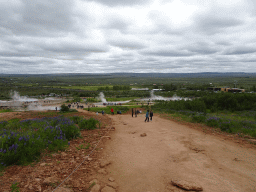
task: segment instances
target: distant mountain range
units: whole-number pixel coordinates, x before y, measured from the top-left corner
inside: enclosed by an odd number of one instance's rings
[[[208,78],[219,77],[248,77],[248,78],[252,77],[256,77],[256,73],[233,72],[224,73],[212,72],[204,72],[202,73],[68,73],[48,74],[0,74],[0,76],[4,77],[19,76],[38,76],[85,76],[98,77],[96,78],[105,77],[113,77],[111,78],[120,77],[145,77],[164,78],[205,78],[210,77]]]

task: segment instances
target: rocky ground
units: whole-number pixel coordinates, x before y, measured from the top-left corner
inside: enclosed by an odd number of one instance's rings
[[[83,113],[73,113],[68,115],[79,115],[87,117],[93,117],[101,121],[103,127],[100,129],[87,131],[83,130],[81,133],[83,137],[75,140],[71,140],[69,148],[65,151],[59,152],[52,154],[45,152],[42,156],[40,162],[25,166],[12,166],[5,170],[0,177],[0,191],[11,191],[10,186],[18,181],[20,190],[25,192],[30,191],[52,191],[55,189],[60,192],[71,191],[100,191],[96,189],[101,189],[101,191],[115,191],[118,186],[114,181],[115,179],[108,176],[105,169],[109,162],[104,162],[104,158],[102,156],[102,152],[105,148],[106,143],[111,139],[111,135],[116,130],[112,128],[112,122],[110,118],[106,116],[97,116],[92,113]],[[0,114],[0,120],[6,120],[14,118],[26,119],[35,118],[39,118],[44,116],[42,112],[38,112],[28,111],[30,112],[4,113]],[[86,150],[84,146],[88,146],[88,142],[91,145]],[[59,114],[55,112],[57,116]],[[81,145],[83,145],[82,150]]]

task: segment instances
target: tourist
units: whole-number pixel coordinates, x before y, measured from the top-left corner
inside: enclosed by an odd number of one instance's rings
[[[147,110],[145,117],[146,117],[145,122],[148,121],[149,123],[149,110]]]
[[[152,121],[153,113],[152,109],[150,112],[150,121]]]
[[[133,109],[132,107],[132,118],[134,113]]]
[[[114,109],[112,107],[111,110],[112,115],[114,115]]]
[[[137,117],[137,111],[135,107],[135,117]]]

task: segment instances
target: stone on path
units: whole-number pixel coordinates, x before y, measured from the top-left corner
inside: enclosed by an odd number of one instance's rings
[[[43,184],[57,183],[58,181],[59,180],[55,177],[49,177],[45,179],[44,178]]]
[[[116,180],[112,177],[108,177],[110,178],[108,180],[112,182]]]
[[[105,169],[102,169],[98,170],[98,173],[107,174],[107,171]]]
[[[100,192],[100,186],[101,185],[97,184],[93,186],[90,192]]]
[[[172,180],[171,183],[176,186],[185,190],[190,191],[203,191],[203,188],[199,185],[193,182],[189,182],[184,180]]]
[[[63,152],[61,152],[62,157],[63,156],[67,156],[67,154]]]
[[[102,168],[110,164],[111,164],[111,162],[106,160],[102,160],[100,163],[100,167]]]
[[[57,192],[73,192],[73,190],[68,188],[60,187],[56,190],[54,191]]]
[[[115,189],[118,187],[118,184],[114,182],[110,182],[106,185],[109,186]]]
[[[148,134],[144,133],[139,136],[143,137],[148,136],[146,135]]]
[[[93,180],[89,182],[90,185],[94,183],[97,184],[98,184],[98,180],[97,179],[93,179]]]
[[[107,186],[106,186],[100,191],[103,192],[116,192],[116,190],[111,187]]]

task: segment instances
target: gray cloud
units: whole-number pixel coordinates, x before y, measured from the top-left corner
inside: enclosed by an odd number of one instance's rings
[[[223,54],[228,55],[237,55],[246,54],[255,53],[256,51],[256,47],[246,46],[240,46],[238,47],[232,48],[225,50]]]
[[[246,22],[241,19],[242,18],[237,15],[242,13],[238,13],[236,12],[240,10],[230,9],[228,8],[230,7],[214,6],[216,7],[212,7],[206,11],[199,13],[198,14],[194,16],[194,23],[197,30],[207,35],[213,35],[219,33],[225,33],[226,30],[230,29],[234,29],[235,27],[242,26]]]
[[[61,1],[53,0],[36,0],[32,1],[22,0],[2,0],[0,8],[0,73],[48,73],[57,72],[61,73],[68,72],[159,72],[234,72],[255,72],[256,57],[255,30],[256,30],[255,3],[249,0],[232,2],[217,0],[204,1],[198,0],[155,1],[153,5],[151,0],[114,1],[93,0],[65,0]]]
[[[116,6],[127,6],[138,5],[142,5],[146,4],[150,2],[152,2],[152,0],[131,0],[127,1],[113,0],[87,0],[85,1],[97,2],[101,4],[103,4],[111,7]]]
[[[166,48],[162,49],[164,48],[157,48],[159,49],[151,50],[143,50],[139,52],[143,55],[150,55],[148,56],[152,55],[156,56],[173,57],[182,57],[191,56],[192,54],[192,53],[186,50],[178,50],[171,48],[170,49]]]
[[[195,54],[200,54],[204,55],[211,54],[218,52],[218,49],[213,45],[208,44],[210,43],[201,42],[197,42],[195,43],[194,43],[190,45],[186,46],[186,49],[190,52],[197,53]],[[185,50],[185,47],[184,48]]]
[[[0,9],[0,18],[1,16],[0,25],[11,33],[17,35],[44,36],[57,35],[53,33],[61,32],[65,32],[69,31],[73,28],[74,22],[72,15],[71,9],[73,5],[73,1],[69,0],[57,1],[59,0],[47,0],[43,1],[37,0],[29,1],[23,0],[19,2],[21,3],[14,4],[11,6],[7,3],[3,4]]]

